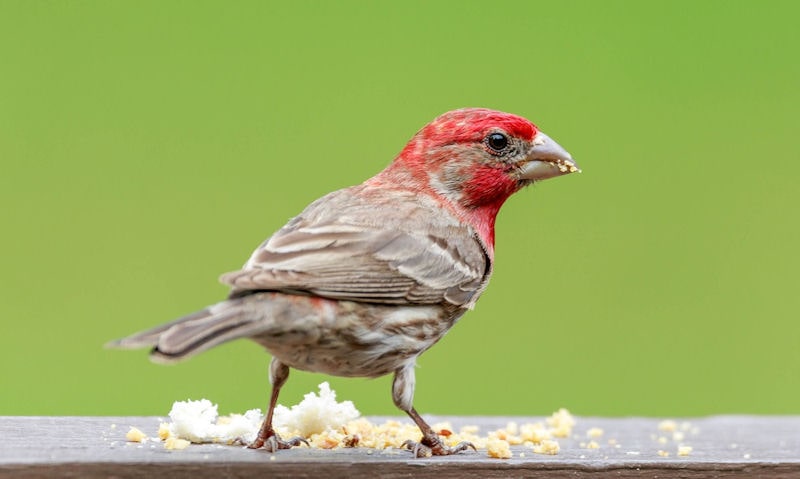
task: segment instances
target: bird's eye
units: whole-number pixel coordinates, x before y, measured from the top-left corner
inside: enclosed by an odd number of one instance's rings
[[[499,133],[492,133],[486,137],[486,143],[491,150],[496,153],[501,153],[508,145],[509,141],[506,135]]]

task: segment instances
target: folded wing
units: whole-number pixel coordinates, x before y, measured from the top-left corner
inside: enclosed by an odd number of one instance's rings
[[[349,189],[335,192],[314,203],[261,245],[253,254],[242,270],[224,274],[220,280],[232,287],[231,297],[241,296],[253,291],[269,290],[315,294],[327,298],[391,304],[433,304],[445,302],[460,306],[471,306],[488,279],[490,263],[483,247],[474,232],[453,218],[445,218],[423,199],[416,198],[412,201],[365,202]]]

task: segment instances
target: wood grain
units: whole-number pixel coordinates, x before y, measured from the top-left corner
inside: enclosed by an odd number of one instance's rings
[[[0,478],[65,477],[95,478],[106,477],[151,479],[156,476],[175,478],[340,477],[377,476],[390,478],[533,477],[568,478],[585,477],[756,477],[762,475],[780,478],[800,478],[800,417],[716,416],[687,420],[690,426],[681,442],[693,448],[688,456],[677,456],[678,443],[669,432],[658,430],[659,419],[649,418],[602,418],[578,417],[573,437],[559,440],[562,450],[555,456],[534,454],[529,447],[513,446],[514,458],[507,460],[489,459],[485,451],[469,452],[449,457],[413,459],[407,451],[395,450],[340,449],[324,450],[297,448],[272,454],[236,446],[216,445],[192,445],[181,451],[168,451],[159,443],[126,443],[125,434],[132,425],[155,437],[160,419],[153,417],[0,417]],[[543,420],[539,418],[505,417],[454,417],[428,416],[432,422],[449,421],[457,428],[467,425],[479,425],[483,433],[505,426],[510,420],[520,424]],[[600,448],[588,449],[587,429],[597,427],[605,433],[595,440]],[[375,423],[388,418],[369,418]]]

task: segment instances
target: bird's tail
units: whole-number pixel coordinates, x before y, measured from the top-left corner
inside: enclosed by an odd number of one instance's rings
[[[254,318],[243,297],[221,302],[179,319],[130,336],[107,343],[105,347],[125,349],[134,349],[152,347],[151,360],[161,363],[172,363],[180,361],[225,342],[258,334],[264,326],[264,322]]]

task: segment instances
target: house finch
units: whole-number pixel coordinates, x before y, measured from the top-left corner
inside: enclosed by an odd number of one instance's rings
[[[258,247],[241,270],[222,275],[221,281],[232,287],[228,299],[180,319],[111,343],[111,347],[126,348],[152,347],[151,358],[158,362],[176,362],[233,339],[249,338],[263,346],[272,356],[269,373],[272,390],[267,415],[258,435],[250,447],[273,451],[298,445],[303,439],[282,440],[272,429],[272,417],[278,396],[291,368],[349,377],[375,377],[394,373],[392,396],[395,404],[418,424],[423,436],[419,443],[405,443],[417,455],[448,455],[473,446],[465,442],[450,449],[413,408],[416,358],[439,340],[467,310],[472,308],[486,287],[493,269],[495,217],[509,195],[536,181],[578,171],[570,155],[529,121],[519,116],[486,109],[469,108],[445,113],[417,132],[389,166],[360,185],[338,190],[317,200]]]

